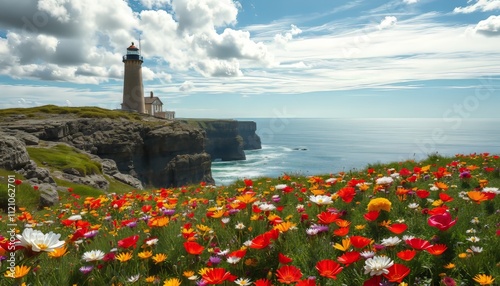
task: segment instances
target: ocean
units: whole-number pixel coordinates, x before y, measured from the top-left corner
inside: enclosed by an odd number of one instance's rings
[[[415,118],[373,119],[321,119],[275,118],[260,118],[256,119],[241,119],[255,121],[257,125],[257,134],[261,137],[262,149],[245,151],[247,160],[242,161],[212,162],[212,174],[217,185],[226,185],[240,179],[262,177],[276,178],[285,174],[317,175],[334,173],[362,168],[371,163],[383,163],[412,159],[419,160],[424,159],[430,154],[436,153],[447,156],[458,154],[483,153],[500,154],[500,119],[480,119],[444,118],[427,119]]]

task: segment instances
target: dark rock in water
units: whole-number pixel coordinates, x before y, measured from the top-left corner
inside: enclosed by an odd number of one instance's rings
[[[253,121],[237,121],[238,129],[238,133],[241,137],[243,140],[243,149],[246,150],[251,150],[262,149],[260,137],[256,134],[257,124]]]
[[[296,147],[298,148],[293,148],[293,150],[298,151],[305,151],[309,149],[305,148],[302,148]]]
[[[10,170],[14,170],[21,169],[29,163],[30,159],[28,154],[24,143],[16,137],[10,136],[0,131],[0,168]]]

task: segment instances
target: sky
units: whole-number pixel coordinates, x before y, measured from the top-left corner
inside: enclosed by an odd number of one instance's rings
[[[123,74],[122,58],[131,42],[139,45],[144,61],[142,66],[145,96],[152,92],[164,102],[164,109],[175,111],[176,117],[205,118],[311,117],[316,118],[381,118],[414,117],[454,119],[459,118],[500,118],[500,0],[461,0],[451,1],[429,0],[350,0],[238,0],[40,0],[22,1],[0,0],[0,108],[29,107],[50,104],[62,106],[96,106],[117,110],[122,102]]]

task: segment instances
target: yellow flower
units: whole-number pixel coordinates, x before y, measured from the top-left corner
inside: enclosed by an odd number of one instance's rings
[[[181,285],[181,281],[179,279],[175,278],[172,278],[165,280],[163,286],[177,286]]]
[[[335,243],[334,248],[344,252],[348,250],[349,249],[351,245],[350,238],[347,238],[342,240],[342,245],[338,243]]]
[[[28,274],[31,268],[23,265],[19,266],[15,266],[14,271],[15,272],[12,272],[9,270],[8,269],[4,275],[4,276],[9,278],[13,278],[18,279],[16,278],[21,278]]]
[[[157,281],[157,277],[153,276],[149,276],[145,278],[145,282],[150,283],[155,283],[153,282]]]
[[[389,212],[390,212],[391,206],[392,205],[390,201],[388,199],[384,198],[374,198],[369,202],[367,207],[368,211],[378,211],[383,210]]]
[[[118,254],[115,258],[121,262],[126,262],[130,260],[131,258],[132,260],[132,252],[125,252]]]
[[[188,278],[196,274],[194,273],[196,272],[189,270],[185,271],[184,270],[183,275],[184,277]]]
[[[444,264],[444,268],[448,269],[452,269],[455,268],[455,264],[451,263],[449,263],[445,265]]]
[[[490,275],[482,274],[478,274],[472,279],[481,285],[492,285],[494,280],[496,280]]]
[[[147,259],[151,257],[153,253],[151,252],[153,251],[142,251],[144,252],[139,252],[138,255],[139,258],[143,259]]]
[[[48,256],[52,258],[59,258],[63,256],[67,253],[67,247],[65,244],[65,246],[55,249],[51,252],[48,253]]]
[[[463,259],[464,258],[468,257],[467,256],[467,253],[462,253],[458,254],[458,257]]]
[[[287,221],[282,223],[281,223],[273,227],[273,229],[277,229],[280,233],[284,233],[291,229],[294,229],[296,226],[297,225],[289,221]]]
[[[363,230],[364,229],[366,225],[356,225],[355,228],[357,230]]]
[[[440,199],[435,200],[432,204],[432,206],[437,207],[441,206],[444,202]]]
[[[196,224],[196,228],[203,233],[208,232],[212,230],[211,228],[207,226],[202,224],[198,224],[197,226]]]
[[[164,253],[159,253],[152,257],[152,260],[156,263],[154,264],[158,264],[166,260],[167,259],[167,255],[163,254]]]

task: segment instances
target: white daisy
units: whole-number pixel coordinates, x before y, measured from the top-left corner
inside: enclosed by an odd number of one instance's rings
[[[34,230],[31,228],[26,228],[21,235],[16,235],[17,239],[19,240],[18,244],[22,246],[35,252],[40,252],[42,251],[47,252],[51,252],[55,249],[62,247],[65,243],[65,241],[59,241],[60,236],[62,235],[53,233],[52,231],[46,234],[45,234],[38,230]]]
[[[92,250],[84,253],[83,252],[82,259],[83,260],[84,260],[87,262],[95,261],[99,261],[103,259],[105,255],[105,254],[103,251],[99,250]]]
[[[370,258],[365,261],[365,263],[364,270],[365,268],[364,274],[370,274],[370,276],[378,275],[387,274],[390,272],[387,268],[391,267],[394,263],[389,257],[383,256],[375,256],[371,258]]]
[[[398,244],[402,241],[399,237],[395,236],[394,237],[390,237],[385,239],[382,239],[381,244],[387,247],[392,246],[394,246]]]
[[[381,177],[376,179],[376,184],[379,185],[389,185],[393,183],[394,179],[391,177]]]
[[[333,202],[330,196],[323,195],[319,195],[315,196],[313,195],[309,197],[310,201],[318,205],[325,205],[333,203]]]

